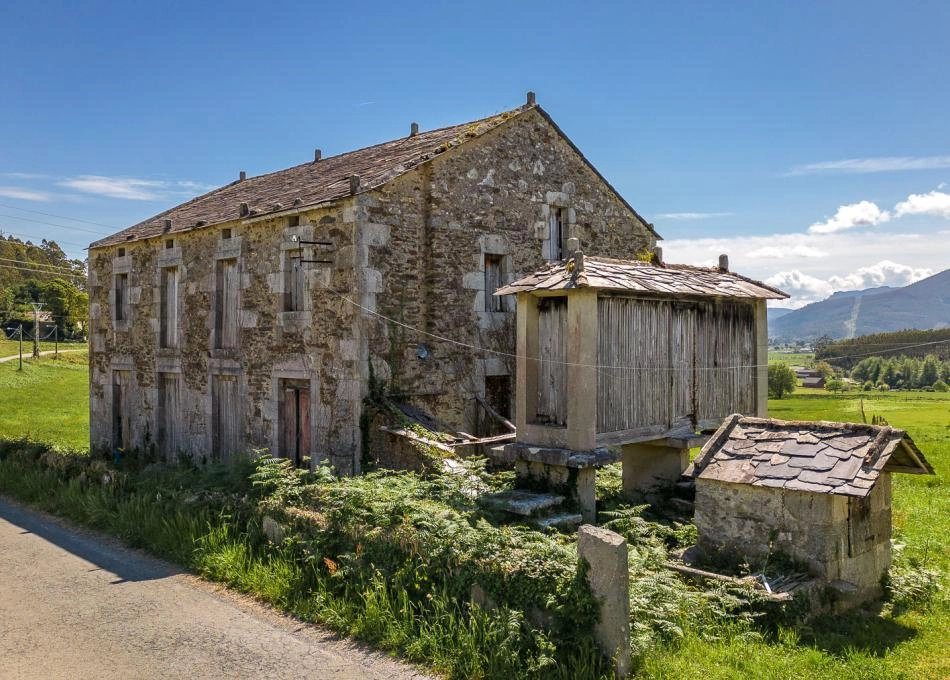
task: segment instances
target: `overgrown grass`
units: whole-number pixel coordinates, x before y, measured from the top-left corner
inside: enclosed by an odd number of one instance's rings
[[[18,371],[18,361],[0,363],[0,438],[13,439],[26,438],[44,442],[54,447],[71,450],[87,450],[89,443],[88,359],[86,352],[62,354],[57,360],[47,356],[37,360],[25,360],[22,371]]]
[[[584,630],[582,601],[560,613],[576,626],[545,632],[524,613],[544,593],[531,584],[548,581],[550,592],[569,587],[571,540],[493,526],[474,509],[457,481],[424,480],[410,475],[383,475],[336,481],[318,476],[285,484],[286,471],[276,474],[277,484],[251,485],[248,466],[197,469],[138,466],[131,458],[123,471],[83,454],[47,454],[44,447],[22,442],[0,445],[0,491],[173,560],[191,570],[253,594],[308,621],[316,621],[454,677],[603,677],[607,670]],[[608,520],[630,540],[632,626],[638,676],[660,678],[878,678],[950,677],[950,659],[945,651],[950,609],[946,596],[950,566],[950,493],[946,479],[950,465],[950,394],[871,393],[796,395],[769,403],[774,417],[858,421],[876,414],[909,431],[937,470],[937,478],[895,475],[894,502],[895,541],[903,545],[892,580],[893,599],[881,613],[862,612],[777,628],[753,622],[748,600],[740,594],[690,589],[663,567],[667,547],[691,542],[691,525],[658,524],[615,502]],[[84,447],[87,439],[87,374],[83,356],[68,355],[59,361],[42,360],[19,374],[0,364],[0,437],[24,434],[65,446],[71,441]],[[262,537],[260,514],[293,507],[306,515],[306,521],[283,518],[298,531],[276,546]],[[491,612],[470,604],[468,588],[475,573],[499,605]],[[619,488],[619,474],[600,474],[599,491],[608,496]],[[81,418],[71,433],[61,426],[62,413],[72,410]],[[925,570],[930,569],[945,589],[934,599]],[[33,393],[44,395],[19,412],[16,407]],[[498,556],[496,574],[485,565]],[[557,614],[557,596],[548,605]]]
[[[862,404],[868,422],[874,414],[884,416],[892,426],[906,428],[935,468],[937,477],[896,474],[893,481],[893,513],[896,545],[904,547],[896,551],[891,583],[892,599],[880,612],[860,611],[834,617],[821,617],[805,625],[763,636],[750,627],[740,626],[718,630],[688,630],[680,640],[656,647],[644,656],[640,674],[648,678],[782,678],[950,678],[950,659],[946,641],[950,623],[950,400],[946,394],[920,392],[831,394],[823,391],[813,394],[795,394],[780,400],[769,400],[770,415],[775,418],[862,422]],[[942,585],[942,591],[929,600],[914,602],[918,590],[932,591],[934,578]]]

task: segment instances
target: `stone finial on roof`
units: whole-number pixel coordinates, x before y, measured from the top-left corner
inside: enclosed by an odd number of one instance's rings
[[[532,91],[527,91],[526,106],[536,106],[536,94]]]
[[[172,226],[172,220],[170,219],[165,219],[163,222],[163,231],[166,232],[170,231]]]
[[[353,195],[357,193],[360,188],[361,180],[360,175],[354,174],[349,177],[349,182],[350,194]]]
[[[414,137],[418,135],[419,133],[419,124],[416,122],[412,122],[410,128],[410,137]]]
[[[321,160],[322,153],[321,149],[318,148],[314,150],[314,161],[315,163]]]
[[[239,181],[243,181],[246,180],[246,171],[242,170],[239,173]]]
[[[239,205],[239,214],[241,217],[248,216],[250,212],[249,204],[246,202],[241,202]]]
[[[729,272],[729,259],[727,254],[721,254],[719,257],[719,269],[725,272]]]
[[[654,259],[656,264],[663,265],[663,251],[661,246],[655,246],[654,249]]]

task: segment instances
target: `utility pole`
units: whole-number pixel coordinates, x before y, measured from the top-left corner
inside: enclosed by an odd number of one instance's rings
[[[40,356],[39,347],[39,312],[44,305],[44,303],[38,302],[31,302],[34,312],[34,326],[33,358],[37,360]]]
[[[54,324],[54,333],[55,353],[55,358],[58,359],[58,324]]]
[[[18,370],[21,371],[23,370],[23,325],[21,320],[20,324],[18,338],[19,336],[19,366]]]

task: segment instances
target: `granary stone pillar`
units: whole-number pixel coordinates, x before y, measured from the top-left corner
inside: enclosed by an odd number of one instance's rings
[[[623,494],[628,499],[648,492],[659,484],[677,481],[689,463],[689,449],[670,446],[659,443],[635,443],[622,446],[622,470]]]
[[[583,288],[572,291],[568,298],[568,319],[567,323],[568,341],[567,358],[572,363],[568,366],[567,439],[568,448],[579,451],[588,451],[596,448],[597,404],[598,314],[596,289]]]

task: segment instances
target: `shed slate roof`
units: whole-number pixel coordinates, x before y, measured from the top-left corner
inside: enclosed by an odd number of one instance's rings
[[[424,132],[270,173],[233,182],[163,212],[135,225],[92,243],[90,249],[105,247],[148,238],[177,233],[243,218],[259,218],[302,209],[350,196],[350,176],[360,175],[360,193],[375,189],[441,154],[483,134],[533,109],[542,116],[630,211],[656,236],[656,232],[610,184],[541,107],[535,104],[527,104],[515,109],[474,121]],[[247,203],[250,215],[242,215],[239,209],[242,203]],[[165,231],[165,220],[172,220],[171,230]]]
[[[933,470],[907,432],[889,427],[847,423],[788,421],[747,417],[735,414],[728,417],[703,448],[693,464],[691,474],[699,479],[812,492],[862,497],[867,496],[882,471],[934,474]]]
[[[575,258],[553,263],[533,274],[498,289],[494,295],[518,294],[522,292],[567,290],[584,287],[645,293],[738,298],[783,299],[789,297],[786,293],[765,284],[719,268],[707,268],[678,264],[658,264],[634,260],[622,260],[584,256],[582,271],[577,270]]]

